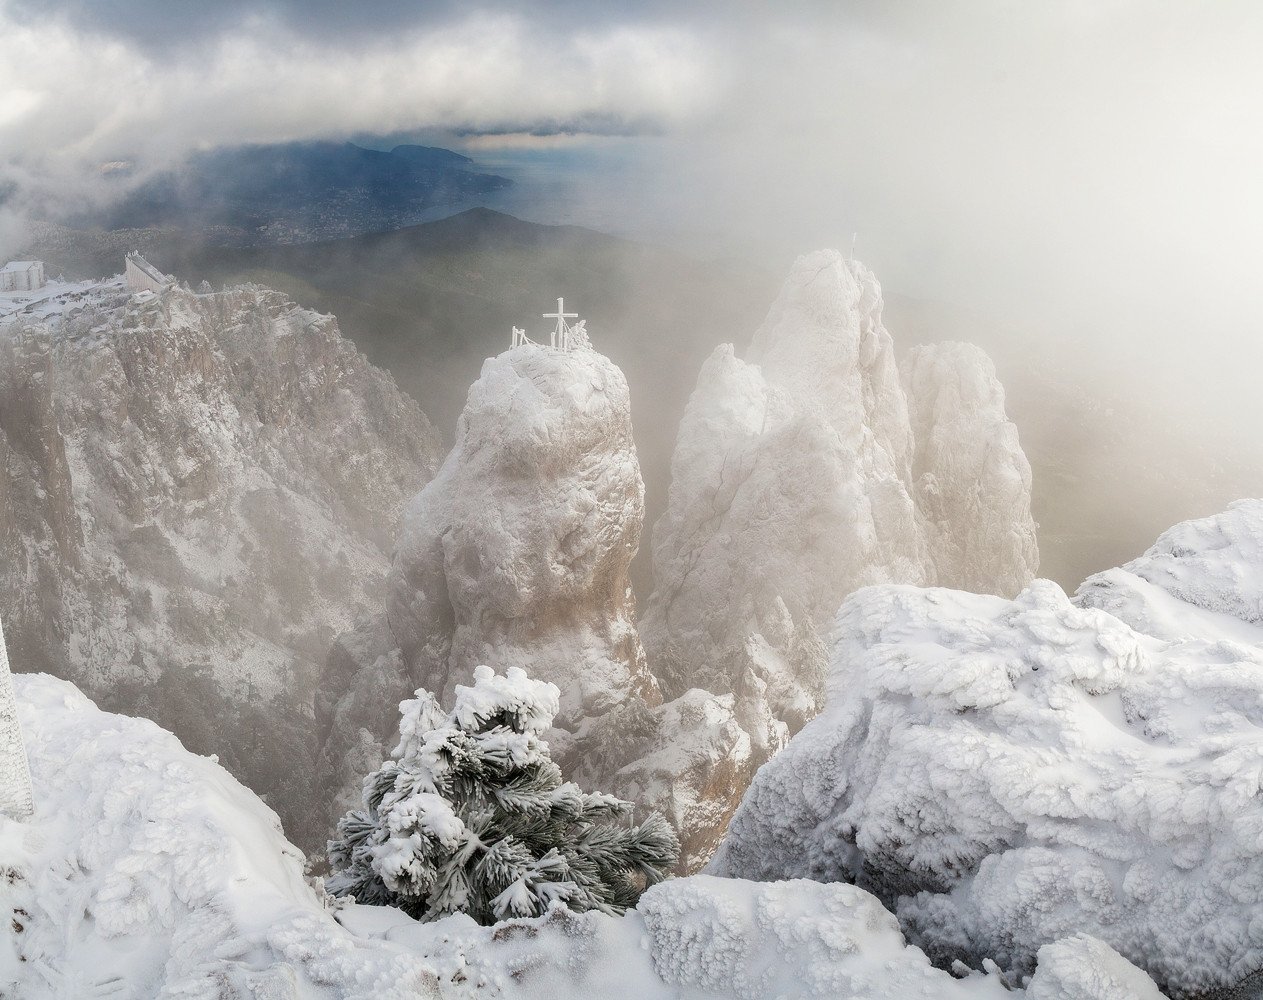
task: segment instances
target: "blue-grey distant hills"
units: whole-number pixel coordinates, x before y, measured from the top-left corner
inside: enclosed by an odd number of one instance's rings
[[[223,148],[193,154],[177,168],[148,178],[104,210],[75,222],[110,229],[173,228],[200,233],[214,243],[239,246],[302,243],[397,229],[479,203],[486,196],[512,185],[509,179],[479,171],[470,158],[444,148],[402,144],[388,151],[364,148],[348,142],[303,142]]]

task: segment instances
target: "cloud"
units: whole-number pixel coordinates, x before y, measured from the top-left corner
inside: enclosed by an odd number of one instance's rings
[[[1161,367],[1169,392],[1196,377],[1238,399],[1263,365],[1263,313],[1256,293],[1259,231],[1263,231],[1263,63],[1263,6],[1249,0],[1196,4],[1155,0],[1068,0],[1054,4],[1015,4],[1011,0],[793,3],[711,2],[602,5],[563,0],[521,8],[501,2],[347,4],[333,0],[229,0],[201,5],[154,0],[0,0],[0,188],[17,178],[26,203],[94,197],[101,161],[123,159],[160,166],[199,146],[443,130],[483,151],[624,134],[653,138],[612,145],[600,165],[611,177],[582,192],[594,219],[636,215],[660,234],[673,227],[784,266],[793,252],[820,245],[857,246],[890,287],[979,309],[1035,336],[1065,340],[1065,357],[1111,357],[1117,365]],[[614,159],[634,147],[634,162],[619,176]]]
[[[99,160],[123,158],[158,164],[197,147],[441,128],[481,131],[649,131],[672,127],[704,108],[715,92],[714,69],[699,38],[677,26],[637,23],[571,27],[558,34],[512,13],[484,13],[356,36],[353,44],[312,31],[294,33],[283,15],[286,6],[253,10],[231,3],[207,24],[208,12],[184,25],[198,42],[180,45],[178,59],[117,31],[97,31],[94,18],[79,19],[88,8],[65,2],[51,16],[40,16],[30,5],[0,7],[0,92],[7,96],[0,114],[0,146],[10,163],[36,164],[52,173],[79,171]],[[167,6],[131,3],[124,24],[137,22],[137,11],[161,12]],[[165,14],[163,37],[176,29]]]

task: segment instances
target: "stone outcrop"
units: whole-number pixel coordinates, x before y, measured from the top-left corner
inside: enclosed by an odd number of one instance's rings
[[[449,699],[456,684],[468,684],[475,666],[521,667],[532,677],[558,685],[561,709],[548,736],[554,759],[582,786],[612,792],[669,817],[684,843],[683,871],[697,867],[709,856],[756,768],[782,745],[786,733],[767,709],[766,684],[756,676],[719,693],[693,689],[665,706],[640,644],[627,568],[637,549],[643,518],[643,488],[632,435],[628,390],[620,369],[590,348],[565,351],[526,344],[487,361],[459,421],[455,445],[432,482],[415,497],[405,514],[385,608],[337,640],[317,699],[322,723],[322,779],[333,817],[358,800],[360,781],[384,756],[397,725],[397,705],[420,687]]]
[[[985,353],[962,345],[940,345],[912,355],[908,393],[901,383],[891,336],[883,325],[881,288],[868,268],[831,250],[799,258],[743,361],[725,344],[704,363],[677,438],[668,507],[653,533],[654,584],[640,630],[652,666],[670,697],[696,685],[726,693],[751,669],[765,681],[774,715],[797,730],[819,710],[825,669],[823,637],[842,599],[861,586],[890,582],[931,584],[939,580],[966,581],[986,592],[1013,593],[1030,580],[1037,560],[1030,509],[1030,471],[1003,409],[1003,396]],[[950,453],[954,437],[963,455]]]
[[[1013,597],[1029,583],[1038,569],[1039,553],[1031,511],[1032,471],[1019,442],[1017,428],[1006,416],[1004,390],[986,353],[972,344],[948,342],[914,347],[903,360],[901,367],[915,445],[912,470],[913,492],[938,586]]]
[[[1171,528],[1143,558],[1086,583],[1074,603],[1050,581],[1037,581],[1014,599],[896,585],[867,588],[848,599],[837,620],[827,707],[758,773],[711,868],[717,875],[772,880],[801,877],[855,883],[877,895],[897,914],[907,936],[944,968],[959,960],[976,967],[988,957],[1017,978],[1044,964],[1042,946],[1085,931],[1146,971],[1172,997],[1228,996],[1263,966],[1263,941],[1256,917],[1263,903],[1263,865],[1257,847],[1263,824],[1263,802],[1258,794],[1263,754],[1263,636],[1254,602],[1262,579],[1263,502],[1246,500],[1220,515]]]
[[[394,524],[407,498],[428,480],[438,462],[439,441],[420,408],[340,336],[335,319],[300,307],[278,292],[249,286],[200,296],[178,288],[145,302],[113,282],[95,286],[49,315],[7,320],[0,329],[0,598],[15,664],[69,678],[113,709],[156,719],[198,752],[213,753],[280,811],[293,838],[307,846],[322,843],[327,831],[313,824],[312,774],[316,747],[312,698],[331,639],[384,600]]]

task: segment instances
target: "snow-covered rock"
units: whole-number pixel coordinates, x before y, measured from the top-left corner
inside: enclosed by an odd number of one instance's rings
[[[486,361],[459,421],[455,445],[432,481],[412,499],[405,512],[386,600],[334,645],[318,694],[325,787],[336,800],[331,819],[357,800],[364,758],[371,758],[370,771],[384,758],[397,724],[397,706],[421,687],[450,702],[456,685],[469,682],[476,665],[523,666],[534,679],[555,683],[561,691],[560,711],[549,739],[558,758],[569,763],[568,747],[586,725],[634,699],[653,706],[661,700],[636,633],[628,567],[637,549],[643,518],[643,486],[632,438],[628,389],[620,369],[591,349],[564,352],[528,344]]]
[[[340,336],[335,319],[301,308],[280,293],[251,286],[201,296],[179,289],[140,301],[119,282],[86,286],[36,317],[16,316],[0,321],[0,599],[15,667],[68,677],[110,707],[155,718],[200,752],[213,752],[281,812],[292,835],[309,846],[323,841],[328,828],[313,821],[311,775],[316,748],[312,698],[332,637],[382,604],[397,514],[437,466],[438,440],[419,407]]]
[[[20,818],[29,815],[33,808],[29,769],[13,689],[3,632],[0,627],[0,814]]]
[[[655,709],[644,710],[643,724],[629,723],[617,716],[594,726],[590,736],[574,755],[576,759],[609,760],[609,744],[626,743],[621,759],[629,761],[619,768],[617,759],[604,765],[603,773],[588,780],[642,806],[642,810],[660,812],[676,830],[681,842],[679,873],[697,872],[713,855],[731,817],[759,766],[784,746],[787,727],[772,717],[759,679],[750,674],[747,681],[751,688],[720,696],[697,688]]]
[[[1164,532],[1145,554],[1121,567],[1090,576],[1076,592],[1076,604],[1104,609],[1140,631],[1166,639],[1219,636],[1226,640],[1263,646],[1263,499],[1243,499],[1216,515],[1181,523]]]
[[[1119,998],[1133,998],[1137,1000],[1164,1000],[1163,995],[1151,979],[1098,938],[1081,933],[1041,947],[1038,953],[1038,966],[1027,991],[1027,1000],[1115,1000]]]
[[[565,774],[584,788],[611,791],[670,818],[684,845],[683,871],[707,859],[755,770],[783,742],[784,733],[767,710],[766,684],[756,677],[718,693],[690,691],[675,704],[664,707],[638,638],[628,569],[639,542],[643,516],[643,488],[632,433],[628,390],[621,371],[591,348],[565,352],[528,344],[487,360],[459,421],[455,446],[434,479],[412,502],[405,515],[386,609],[336,641],[318,698],[322,720],[322,768],[333,819],[358,801],[360,782],[384,757],[397,722],[395,707],[420,687],[447,701],[478,665],[521,666],[536,680],[552,682],[560,689],[560,711],[547,740]]]
[[[212,760],[195,756],[152,722],[103,713],[67,682],[41,674],[14,677],[22,723],[28,733],[37,815],[24,822],[0,817],[0,915],[7,929],[0,939],[0,995],[36,1000],[105,996],[125,1000],[175,996],[224,1000],[399,1000],[419,997],[583,1000],[633,996],[647,1000],[828,1000],[849,995],[874,1000],[1021,1000],[994,974],[957,978],[933,967],[921,951],[906,944],[895,920],[870,895],[852,886],[792,882],[773,886],[700,876],[656,885],[626,917],[564,911],[482,927],[462,915],[420,924],[399,910],[354,904],[336,908],[303,877],[299,852],[285,841],[274,813]],[[1125,963],[1102,945],[1075,943],[1054,953],[1054,985],[1092,979],[1119,984],[1115,992],[1043,992],[1043,1000],[1151,1000],[1141,981],[1133,990]]]
[[[1030,465],[1020,446],[1016,427],[1006,416],[1004,390],[986,353],[972,344],[947,342],[913,348],[901,363],[915,446],[913,465],[914,492],[939,586],[1013,597],[1036,575],[1039,559],[1035,526],[1031,513],[1032,481]]]
[[[826,709],[761,770],[735,817],[711,870],[739,878],[851,881],[876,893],[897,915],[906,933],[940,965],[993,959],[1014,976],[1031,972],[1040,947],[1081,931],[1096,937],[1148,972],[1171,996],[1188,997],[1232,987],[1263,966],[1263,796],[1263,647],[1202,629],[1206,612],[1242,626],[1250,598],[1232,596],[1232,579],[1247,593],[1263,569],[1249,540],[1258,536],[1263,504],[1237,504],[1220,518],[1174,528],[1129,574],[1136,580],[1170,571],[1164,584],[1190,596],[1188,625],[1177,627],[1179,601],[1164,589],[1160,635],[1145,634],[1100,608],[1075,606],[1053,583],[1038,580],[1013,601],[939,589],[887,586],[861,590],[845,604],[838,618]],[[1098,583],[1085,596],[1111,592]]]
[[[633,443],[628,389],[621,371],[603,356],[589,349],[564,352],[529,344],[488,360],[471,389],[458,424],[455,445],[432,482],[415,497],[404,516],[387,605],[389,627],[417,683],[446,700],[478,663],[525,665],[533,678],[558,684],[562,691],[559,727],[573,732],[583,719],[600,715],[632,695],[656,702],[657,692],[636,633],[628,567],[637,549],[643,517],[644,488]]]
[[[436,977],[424,963],[402,949],[355,939],[339,926],[317,892],[303,879],[302,855],[285,840],[275,813],[211,759],[189,754],[174,736],[148,721],[103,713],[69,683],[41,674],[14,677],[30,758],[37,811],[25,823],[0,818],[0,853],[7,877],[0,879],[0,912],[7,930],[0,940],[0,995],[38,999],[107,996],[127,1000],[158,997],[235,998],[351,997],[367,1000],[439,996]]]
[[[1030,472],[1007,418],[991,364],[978,349],[931,348],[913,357],[913,415],[899,378],[891,336],[882,323],[881,289],[870,270],[832,250],[799,258],[743,362],[729,345],[720,346],[704,364],[682,422],[673,459],[668,507],[653,529],[654,589],[646,604],[640,635],[669,697],[695,686],[728,693],[751,668],[766,681],[775,716],[796,730],[820,708],[826,659],[820,639],[846,595],[869,583],[968,580],[984,591],[1013,593],[1031,579],[1034,568],[1034,527],[1029,514]]]

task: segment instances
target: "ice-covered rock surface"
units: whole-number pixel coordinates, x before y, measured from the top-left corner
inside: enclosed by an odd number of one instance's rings
[[[15,700],[3,632],[0,627],[0,814],[20,818],[30,814],[32,808],[31,786],[28,763]]]
[[[1031,515],[1032,481],[1030,465],[1019,444],[1017,427],[1006,416],[1004,390],[986,353],[974,345],[954,341],[914,347],[900,363],[915,444],[912,470],[915,496],[939,586],[1014,597],[1036,574],[1039,558],[1035,524]]]
[[[914,421],[899,377],[892,340],[882,322],[882,291],[870,270],[832,250],[799,258],[744,360],[724,344],[704,363],[677,437],[668,507],[653,529],[654,589],[646,604],[640,635],[669,697],[695,686],[729,693],[749,669],[765,680],[775,715],[796,730],[819,709],[826,659],[820,639],[846,595],[865,585],[888,582],[921,583],[968,578],[985,591],[1013,593],[1033,575],[1033,526],[1029,511],[1030,472],[1007,419],[993,369],[982,352],[931,348],[914,360]],[[978,474],[1006,490],[1003,498],[980,496],[971,479]],[[948,455],[955,434],[965,435],[961,455]],[[920,496],[930,501],[926,512],[917,507]]]
[[[1263,735],[1263,648],[1202,627],[1211,606],[1217,625],[1241,621],[1261,570],[1255,547],[1263,504],[1237,504],[1222,516],[1175,528],[1127,571],[1132,580],[1161,579],[1151,593],[1095,583],[1084,596],[1118,596],[1123,611],[1159,607],[1162,616],[1129,614],[1136,623],[1161,625],[1148,635],[1100,608],[1075,606],[1053,583],[1038,580],[1013,601],[939,589],[886,586],[859,591],[838,616],[827,708],[757,775],[710,870],[739,878],[849,880],[878,894],[897,914],[905,932],[940,964],[992,958],[1014,975],[1031,971],[1039,947],[1080,931],[1096,936],[1146,971],[1172,996],[1191,997],[1228,989],[1263,968]]]
[[[995,974],[953,978],[904,941],[895,919],[865,892],[852,886],[794,882],[770,885],[704,877],[679,879],[654,887],[626,917],[560,912],[481,928],[462,915],[422,924],[390,908],[350,905],[335,910],[302,876],[301,856],[282,836],[275,814],[213,761],[188,753],[174,737],[150,722],[102,713],[69,683],[44,675],[15,676],[21,720],[28,733],[37,814],[24,822],[0,817],[0,919],[0,995],[36,1000],[99,997],[133,1000],[173,996],[222,1000],[395,1000],[420,997],[582,1000],[635,997],[641,1000],[830,1000],[851,996],[874,1000],[1020,1000]],[[1092,979],[1119,984],[1116,992],[1043,992],[1043,1000],[1151,1000],[1142,985],[1132,991],[1125,963],[1102,946],[1077,944],[1055,963],[1056,984]],[[1091,963],[1085,971],[1067,968],[1068,962]]]
[[[585,725],[633,699],[652,706],[661,701],[636,631],[628,567],[637,549],[643,518],[643,487],[631,432],[629,395],[623,373],[603,356],[587,348],[567,353],[529,344],[488,360],[468,396],[453,448],[434,479],[412,500],[404,516],[387,598],[353,630],[340,637],[329,657],[318,698],[322,725],[324,782],[341,806],[356,801],[365,759],[373,769],[382,759],[397,725],[397,705],[422,686],[446,702],[479,664],[524,667],[533,678],[555,683],[561,691],[560,713],[549,738],[559,759],[567,760],[567,747]]]
[[[186,752],[176,738],[149,721],[103,713],[69,683],[45,675],[14,676],[32,770],[36,811],[26,822],[0,819],[0,853],[6,877],[0,879],[0,995],[29,999],[108,997],[124,1000],[159,997],[230,998],[352,997],[367,1000],[438,996],[437,979],[425,963],[401,949],[355,939],[340,926],[302,875],[302,855],[285,841],[276,814],[212,760]]]
[[[417,682],[446,700],[478,663],[522,664],[535,679],[557,683],[563,692],[558,727],[573,731],[584,718],[601,715],[634,693],[652,702],[658,696],[636,633],[628,567],[639,545],[644,489],[633,443],[628,388],[620,370],[599,353],[587,349],[565,352],[529,345],[488,360],[468,395],[453,448],[432,482],[415,497],[404,515],[387,608],[389,627]]]
[[[333,819],[358,801],[360,782],[383,758],[396,724],[395,707],[420,686],[449,701],[456,685],[469,682],[475,665],[521,666],[534,678],[558,685],[561,710],[547,739],[565,774],[585,788],[609,791],[669,817],[683,844],[682,872],[707,860],[755,770],[784,741],[784,727],[772,717],[767,703],[779,691],[751,669],[719,692],[692,690],[665,706],[641,648],[628,572],[643,526],[643,489],[632,434],[628,389],[622,374],[608,359],[588,348],[565,352],[528,344],[487,360],[459,421],[456,444],[432,482],[418,494],[406,512],[385,612],[369,618],[334,644],[319,694],[323,744],[321,766]],[[746,659],[782,680],[778,654],[752,644]],[[782,604],[769,615],[768,634],[780,637],[793,627]],[[822,660],[814,635],[803,642]]]
[[[1210,517],[1184,522],[1166,531],[1144,555],[1126,565],[1089,577],[1076,593],[1076,603],[1108,611],[1139,630],[1166,639],[1219,636],[1227,640],[1263,646],[1263,499],[1245,499]]]
[[[328,833],[312,820],[311,772],[316,749],[312,697],[332,638],[382,603],[397,514],[438,465],[438,440],[421,410],[341,337],[335,319],[302,308],[278,292],[250,286],[200,296],[176,288],[160,298],[138,298],[109,282],[75,289],[38,313],[0,319],[0,606],[15,667],[68,677],[109,707],[154,718],[201,752],[214,753],[281,812],[292,835],[311,847]]]
[[[1027,1000],[1113,1000],[1117,998],[1133,998],[1137,1000],[1163,1000],[1163,996],[1152,979],[1121,956],[1100,939],[1081,933],[1041,947],[1038,953],[1038,967],[1027,991]]]

